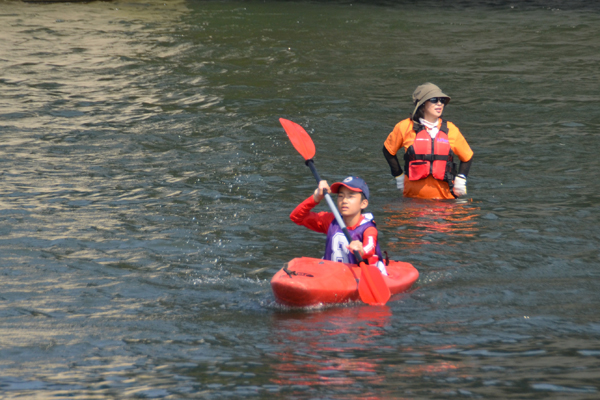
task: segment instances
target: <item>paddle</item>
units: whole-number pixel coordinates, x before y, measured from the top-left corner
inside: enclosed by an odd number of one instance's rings
[[[386,303],[391,295],[388,287],[379,269],[364,262],[358,251],[354,251],[354,256],[361,268],[361,276],[358,287],[359,295],[362,301],[371,305],[382,305]],[[303,127],[289,120],[279,118],[281,123],[292,144],[305,160],[306,165],[309,167],[318,184],[321,180],[312,159],[316,152],[315,146],[312,140]],[[350,234],[336,206],[328,193],[325,193],[324,196],[337,222],[344,233],[348,242],[351,242]]]

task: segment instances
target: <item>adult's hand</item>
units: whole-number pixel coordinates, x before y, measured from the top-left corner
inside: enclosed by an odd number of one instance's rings
[[[405,174],[403,173],[399,176],[395,177],[397,188],[399,190],[403,192],[404,190],[404,180]]]
[[[461,196],[465,196],[467,193],[467,189],[466,185],[467,181],[465,176],[463,175],[457,175],[455,178],[453,191],[455,195],[461,197]]]

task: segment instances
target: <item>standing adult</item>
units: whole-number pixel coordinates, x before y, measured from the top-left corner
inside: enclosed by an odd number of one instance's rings
[[[383,152],[391,170],[391,174],[395,177],[398,189],[403,191],[405,197],[436,199],[454,199],[467,194],[466,182],[473,156],[473,152],[460,131],[453,123],[441,118],[444,108],[450,102],[450,97],[442,92],[438,86],[429,82],[415,88],[412,97],[415,107],[411,117],[399,122],[388,136],[383,147]],[[399,164],[397,154],[401,147],[404,151],[404,172]],[[460,164],[457,172],[454,156],[458,157]]]

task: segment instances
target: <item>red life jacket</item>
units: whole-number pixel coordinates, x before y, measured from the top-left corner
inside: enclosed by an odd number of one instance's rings
[[[454,164],[454,155],[449,144],[447,122],[443,119],[440,130],[433,140],[424,127],[419,124],[415,123],[413,129],[417,132],[414,143],[407,149],[404,156],[405,160],[405,172],[411,181],[423,179],[431,175],[436,179],[448,182],[452,191],[454,177],[456,174],[456,164]]]

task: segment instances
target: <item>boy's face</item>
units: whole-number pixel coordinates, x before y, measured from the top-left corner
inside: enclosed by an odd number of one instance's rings
[[[337,200],[337,204],[340,214],[344,217],[349,217],[362,213],[360,212],[368,206],[368,200],[362,198],[362,192],[355,192],[343,186],[339,188]]]

